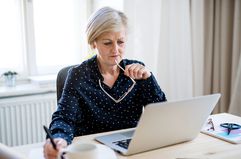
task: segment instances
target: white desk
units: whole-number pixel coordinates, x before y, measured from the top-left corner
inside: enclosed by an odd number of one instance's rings
[[[154,150],[134,155],[130,156],[123,156],[119,154],[117,154],[119,159],[186,159],[184,158],[191,159],[241,159],[241,144],[232,144],[210,136],[200,133],[197,138],[189,142],[187,142]],[[14,147],[14,150],[22,153],[26,155],[28,155],[31,150],[31,149],[36,148],[42,147],[43,143],[37,143],[37,144]],[[99,133],[101,134],[88,135],[86,136],[76,137],[73,142],[79,141],[97,143],[94,139],[96,136],[106,134],[104,133]],[[223,118],[229,117],[228,116],[228,114],[224,113],[222,114],[218,114],[223,116]]]

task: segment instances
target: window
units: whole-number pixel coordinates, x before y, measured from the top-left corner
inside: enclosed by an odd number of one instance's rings
[[[38,75],[39,74],[53,73],[57,68],[58,70],[64,66],[69,65],[80,63],[83,58],[87,56],[87,45],[84,40],[85,38],[84,31],[87,19],[86,3],[84,6],[84,1],[74,0],[35,0],[33,4],[34,12],[33,16],[34,22],[36,61]]]
[[[17,71],[20,75],[25,77],[35,75],[56,74],[63,66],[72,65],[80,63],[88,57],[89,53],[85,35],[85,30],[87,19],[92,12],[98,8],[105,6],[109,6],[123,11],[123,0],[95,0],[91,1],[87,0],[0,0],[0,36],[0,74],[9,70]]]
[[[24,63],[25,59],[24,52],[23,28],[22,21],[22,17],[21,2],[16,0],[1,0],[0,3],[0,56],[0,75],[4,71],[11,69],[15,70],[19,72],[23,72],[24,70]]]

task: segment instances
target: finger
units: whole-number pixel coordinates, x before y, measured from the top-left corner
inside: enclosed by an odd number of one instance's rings
[[[47,148],[52,149],[50,150],[55,150],[56,151],[53,146],[53,145],[50,140],[51,139],[47,139],[46,144]],[[57,144],[57,139],[54,139],[54,143]]]
[[[56,139],[55,141],[56,145],[63,145],[64,144],[64,140],[60,139]]]
[[[149,77],[150,76],[150,72],[145,68],[146,67],[140,64],[136,63],[134,64],[126,65],[124,74],[127,76],[128,76],[134,79],[145,79]]]
[[[126,65],[124,73],[124,75],[129,76],[129,71],[128,71],[131,65]]]
[[[137,68],[136,69],[136,76],[135,74],[136,79],[142,79],[143,78],[143,74],[145,70],[145,66],[144,66],[140,64],[139,64]],[[135,73],[135,70],[134,71]]]
[[[49,156],[45,156],[44,155],[45,159],[57,159],[58,155],[47,155]]]
[[[56,158],[58,155],[58,151],[50,152],[51,151],[46,151],[44,154],[45,158],[49,159],[53,158],[57,159]]]
[[[145,67],[143,67],[139,69],[137,75],[138,80],[139,79],[142,79],[144,75],[145,69]]]
[[[140,69],[140,65],[136,64],[133,64],[129,69],[130,77],[133,77],[131,78],[136,79],[137,78],[138,70]]]
[[[45,150],[44,153],[44,158],[47,159],[56,158],[58,156],[58,152],[57,151],[55,152],[50,152],[47,150]]]
[[[149,78],[151,76],[151,72],[149,70],[145,69],[142,76],[144,76],[141,78],[145,79]]]
[[[58,153],[58,150],[55,150],[52,145],[53,144],[47,144],[45,147],[45,149],[48,155],[49,154],[53,154]]]
[[[46,140],[46,143],[44,145],[44,157],[47,159],[56,159],[58,155],[59,150],[60,150],[65,147],[67,146],[67,141],[61,138],[57,138],[53,140],[55,141],[53,142],[55,142],[57,146],[57,150],[54,149],[51,142],[50,143],[50,139]]]
[[[56,141],[57,149],[59,150],[67,146],[67,141],[63,139],[57,139]]]
[[[48,139],[44,145],[44,157],[47,159],[56,158],[58,154],[58,151],[54,149],[49,139]]]

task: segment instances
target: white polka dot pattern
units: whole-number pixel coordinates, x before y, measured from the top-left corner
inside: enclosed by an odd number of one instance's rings
[[[103,78],[99,71],[96,56],[73,68],[69,72],[64,88],[62,96],[58,103],[58,110],[53,114],[50,128],[54,137],[60,137],[65,139],[70,144],[73,138],[73,137],[83,135],[126,128],[135,127],[142,112],[142,107],[150,103],[166,101],[165,93],[163,93],[153,75],[145,80],[136,80],[136,84],[132,91],[120,102],[116,103],[105,94],[100,88],[98,81],[100,78],[103,82]],[[102,87],[112,96],[117,99],[127,91],[132,84],[132,81],[121,72],[119,76],[112,88],[110,88],[102,82]],[[144,64],[138,61],[124,59],[120,64],[123,68],[126,64],[137,63]]]

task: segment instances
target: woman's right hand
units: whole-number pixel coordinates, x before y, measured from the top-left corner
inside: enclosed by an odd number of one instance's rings
[[[56,138],[57,139],[54,139],[55,144],[56,142],[56,146],[57,150],[54,149],[50,141],[50,139],[47,139],[43,147],[44,158],[47,159],[57,159],[59,151],[64,148],[67,147],[67,141],[61,138]]]

